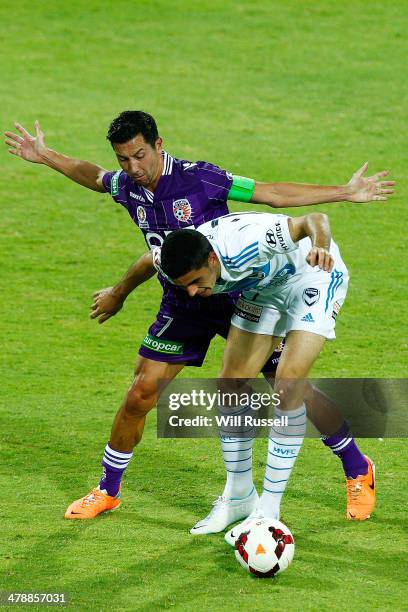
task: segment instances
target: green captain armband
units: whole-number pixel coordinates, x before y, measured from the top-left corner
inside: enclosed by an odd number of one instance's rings
[[[252,179],[240,176],[233,175],[233,181],[228,195],[228,199],[240,201],[245,202],[249,202],[254,192],[255,185],[255,181]]]

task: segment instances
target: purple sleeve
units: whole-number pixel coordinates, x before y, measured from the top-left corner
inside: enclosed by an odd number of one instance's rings
[[[232,174],[229,173],[217,166],[207,162],[199,161],[201,162],[197,162],[197,172],[200,179],[205,190],[209,200],[216,200],[220,202],[226,203],[233,179]]]
[[[102,183],[104,187],[106,192],[111,193],[111,187],[112,177],[114,176],[115,172],[107,172],[103,175],[102,179]]]
[[[122,204],[123,206],[127,207],[127,200],[125,192],[126,174],[122,171],[117,171],[113,172],[107,172],[103,175],[102,179],[102,183],[107,193],[109,193],[114,200],[118,203]]]

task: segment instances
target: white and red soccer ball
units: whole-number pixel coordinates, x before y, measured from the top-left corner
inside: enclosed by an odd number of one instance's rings
[[[235,543],[235,555],[242,567],[252,574],[258,577],[267,578],[272,577],[285,570],[290,564],[294,555],[294,539],[289,529],[284,524],[277,520],[269,519],[254,519],[238,537]]]

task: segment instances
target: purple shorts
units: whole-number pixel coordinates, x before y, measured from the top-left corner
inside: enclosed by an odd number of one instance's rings
[[[204,360],[211,341],[215,335],[227,338],[236,298],[226,294],[221,294],[205,298],[190,298],[183,294],[178,293],[171,295],[165,292],[155,322],[151,325],[145,337],[139,350],[139,354],[143,357],[156,361],[171,363],[185,363],[192,366],[200,367]],[[280,346],[279,350],[275,351],[265,365],[262,371],[269,372],[276,370],[282,349]]]

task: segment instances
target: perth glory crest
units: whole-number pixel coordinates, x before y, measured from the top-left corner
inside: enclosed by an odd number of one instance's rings
[[[183,198],[184,199],[179,199],[173,202],[173,212],[177,220],[183,222],[191,221],[191,214],[192,212],[191,205],[187,199]]]

